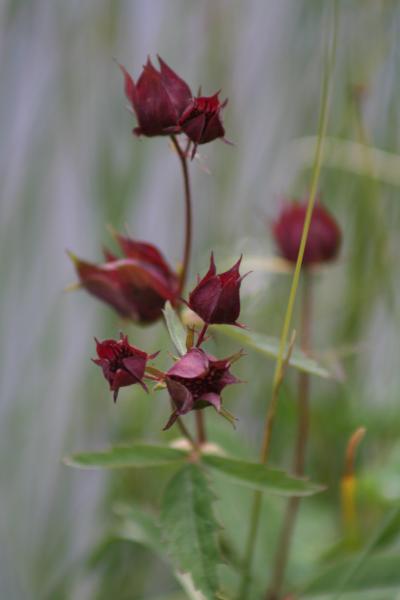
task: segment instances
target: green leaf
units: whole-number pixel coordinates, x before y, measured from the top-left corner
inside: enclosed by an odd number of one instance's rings
[[[161,520],[163,531],[172,560],[180,571],[190,573],[195,588],[201,592],[207,600],[213,600],[217,597],[218,589],[217,564],[221,561],[216,536],[219,527],[214,516],[212,506],[214,497],[208,486],[206,478],[200,467],[194,464],[188,464],[177,473],[168,484],[162,502]]]
[[[171,306],[170,302],[167,302],[163,311],[168,331],[170,335],[172,341],[177,351],[181,356],[185,354],[187,350],[186,347],[186,331],[180,319],[175,310]]]
[[[222,334],[235,340],[244,346],[252,348],[260,353],[270,357],[277,358],[279,351],[279,341],[277,338],[227,325],[213,325],[212,330]],[[332,374],[315,360],[307,355],[299,349],[294,348],[292,352],[289,364],[294,367],[304,372],[326,378],[333,378]]]
[[[121,521],[115,529],[115,535],[121,539],[139,544],[151,550],[163,560],[170,564],[169,558],[166,554],[166,548],[162,541],[161,530],[158,524],[158,520],[152,515],[138,508],[122,504],[117,504],[114,509],[116,514],[121,517]],[[204,596],[195,590],[193,583],[189,574],[183,574],[173,568],[172,569],[174,576],[190,600],[204,600]]]
[[[188,454],[180,450],[166,446],[154,445],[135,444],[130,446],[123,446],[113,447],[107,450],[96,452],[78,453],[64,459],[64,463],[70,466],[81,468],[109,468],[146,467],[159,466],[182,462]]]
[[[323,491],[324,487],[306,480],[293,477],[280,470],[272,469],[262,464],[218,456],[212,455],[202,455],[202,462],[212,468],[227,476],[237,483],[256,490],[273,493],[278,495],[287,496],[308,496]]]
[[[400,587],[400,554],[392,555],[376,555],[369,558],[357,572],[344,586],[342,592],[357,592]],[[332,566],[316,577],[303,589],[303,593],[308,597],[316,596],[327,593],[332,597],[332,591],[336,589],[338,580],[340,582],[349,570],[354,568],[357,559],[343,561]]]

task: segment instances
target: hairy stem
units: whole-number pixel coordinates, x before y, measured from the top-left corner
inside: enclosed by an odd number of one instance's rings
[[[266,600],[278,600],[280,596],[290,552],[291,544],[293,537],[296,519],[300,503],[300,497],[291,497],[288,502],[280,535],[278,541],[272,573],[271,583],[266,596]],[[310,378],[308,373],[300,373],[298,383],[298,414],[296,438],[294,451],[292,471],[294,475],[300,476],[304,475],[305,458],[308,437],[309,421],[309,400]],[[310,352],[312,313],[311,283],[308,272],[303,274],[303,291],[300,330],[300,342],[302,350],[306,352]]]
[[[266,415],[260,455],[260,462],[265,465],[268,460],[272,431],[276,413],[280,387],[283,381],[284,369],[284,356],[289,334],[300,274],[316,196],[321,166],[323,143],[326,132],[328,115],[330,84],[335,60],[338,24],[338,0],[334,0],[333,30],[330,50],[327,53],[327,59],[324,69],[320,107],[317,143],[311,181],[310,191],[307,208],[298,255],[292,281],[287,308],[281,333],[280,344],[273,380],[271,398]],[[241,584],[238,599],[246,600],[248,587],[251,577],[251,568],[257,536],[261,504],[262,492],[255,492],[251,513],[249,530]]]
[[[184,247],[181,271],[179,281],[179,295],[182,294],[186,281],[190,261],[192,240],[192,212],[191,191],[189,174],[187,156],[186,152],[181,147],[175,135],[171,135],[171,141],[178,155],[181,164],[184,183],[185,220],[185,234]]]

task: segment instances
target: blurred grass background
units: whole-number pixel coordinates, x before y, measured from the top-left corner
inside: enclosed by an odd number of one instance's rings
[[[121,600],[182,598],[164,564],[131,543],[106,539],[113,520],[111,505],[120,499],[157,509],[165,474],[77,472],[62,465],[62,457],[73,450],[95,448],[130,439],[160,440],[174,436],[160,431],[168,413],[166,395],[146,397],[134,388],[123,391],[115,407],[99,373],[89,360],[94,351],[93,337],[115,336],[122,325],[136,343],[153,352],[168,343],[161,324],[143,330],[122,324],[110,309],[81,292],[62,292],[75,276],[65,253],[67,248],[93,261],[101,258],[101,245],[108,242],[107,224],[127,229],[134,237],[156,243],[176,265],[183,241],[182,186],[176,158],[163,139],[137,140],[129,133],[135,123],[126,108],[121,75],[112,58],[122,62],[136,78],[147,55],[159,54],[196,90],[199,84],[207,95],[221,88],[230,101],[225,113],[226,134],[236,147],[216,142],[201,148],[202,161],[191,164],[195,206],[195,237],[191,276],[206,270],[210,248],[223,266],[239,255],[271,256],[275,252],[268,226],[284,196],[304,197],[308,190],[313,143],[316,127],[328,3],[309,0],[189,0],[69,0],[3,0],[0,5],[0,201],[1,355],[0,372],[0,597],[8,600],[114,598]],[[316,278],[315,347],[322,351],[334,348],[358,349],[341,360],[344,382],[312,381],[312,423],[308,473],[330,487],[326,494],[303,502],[289,578],[308,572],[341,537],[339,484],[348,437],[361,424],[369,430],[359,453],[360,490],[358,500],[361,537],[366,538],[389,506],[400,498],[399,245],[400,208],[399,189],[400,6],[396,0],[348,0],[341,3],[341,26],[329,127],[339,158],[343,151],[339,140],[367,143],[386,152],[380,164],[368,148],[334,162],[327,151],[320,183],[321,197],[339,221],[345,238],[339,261]],[[270,391],[273,363],[252,353],[235,369],[248,384],[226,392],[226,405],[241,419],[236,433],[212,414],[206,416],[211,435],[240,455],[255,457]],[[256,330],[278,336],[289,287],[288,276],[255,272],[243,285],[244,300],[241,320]],[[216,481],[217,509],[237,553],[242,554],[245,526],[242,510],[250,505],[250,492],[239,492]],[[285,382],[274,439],[273,463],[289,466],[294,424],[295,373]],[[267,499],[270,516],[261,526],[257,572],[263,588],[284,502]],[[216,340],[221,352],[232,351],[232,343]],[[393,529],[392,544],[398,544],[398,531]],[[385,599],[397,597],[393,589]]]

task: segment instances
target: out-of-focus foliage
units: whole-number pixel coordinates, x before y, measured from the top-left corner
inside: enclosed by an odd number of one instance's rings
[[[182,187],[176,157],[164,139],[139,140],[132,137],[133,118],[125,108],[122,79],[113,57],[137,74],[147,55],[159,53],[196,89],[200,83],[207,95],[221,88],[230,101],[224,114],[227,137],[236,144],[231,148],[217,141],[201,148],[201,160],[192,162],[195,228],[191,281],[208,266],[210,248],[228,266],[240,253],[257,258],[260,268],[244,281],[241,321],[270,337],[279,335],[290,282],[289,276],[264,267],[274,252],[269,226],[284,196],[306,197],[317,119],[324,40],[327,34],[326,3],[309,0],[202,0],[89,0],[85,2],[54,0],[3,0],[0,6],[0,181],[1,326],[0,405],[0,597],[9,599],[180,600],[188,594],[165,563],[121,529],[121,517],[111,510],[116,501],[157,514],[168,474],[161,471],[155,478],[138,469],[111,473],[71,470],[61,463],[64,454],[131,441],[169,442],[177,433],[161,433],[170,406],[164,390],[146,398],[140,390],[124,389],[115,407],[99,372],[89,360],[94,352],[93,336],[114,337],[123,324],[110,310],[82,292],[62,292],[75,276],[64,250],[68,249],[96,261],[100,244],[108,241],[107,224],[126,229],[137,238],[157,243],[174,265],[181,259],[183,239]],[[396,172],[400,151],[399,113],[400,99],[400,6],[396,0],[343,0],[329,132],[330,139],[320,181],[320,195],[342,226],[344,245],[338,262],[314,276],[315,316],[312,336],[317,354],[341,381],[312,378],[312,413],[307,473],[329,490],[302,501],[287,581],[300,588],[339,557],[344,565],[352,565],[400,497],[399,461],[400,247],[400,183]],[[223,403],[239,417],[237,430],[211,412],[206,418],[210,437],[238,459],[254,460],[258,452],[265,409],[270,395],[273,361],[251,350],[236,369],[248,384],[227,390]],[[227,560],[235,565],[241,561],[252,492],[215,474],[213,486],[217,519],[225,525],[220,537]],[[368,428],[357,457],[358,488],[356,522],[350,536],[342,521],[339,492],[347,440],[360,424]],[[290,371],[282,390],[270,462],[283,468],[290,466],[295,420],[296,373]],[[257,550],[255,592],[265,590],[283,508],[282,498],[265,497]],[[375,562],[381,575],[385,556],[399,558],[400,524],[395,518],[379,545],[380,553],[358,571],[352,586],[366,573],[372,578]],[[161,324],[144,329],[124,325],[133,341],[151,348],[168,347],[169,339]],[[389,590],[371,591],[372,600],[391,600],[399,594],[399,582],[386,562]],[[232,340],[218,336],[208,344],[212,352],[232,351]],[[237,587],[236,576],[228,569],[222,571],[226,587]],[[160,361],[170,364],[166,351]]]

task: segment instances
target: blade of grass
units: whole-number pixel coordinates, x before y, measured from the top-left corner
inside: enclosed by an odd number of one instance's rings
[[[284,362],[284,354],[288,338],[299,281],[304,254],[317,192],[322,159],[323,141],[325,137],[328,121],[330,85],[335,62],[338,24],[338,0],[334,1],[333,7],[332,36],[330,48],[327,48],[323,77],[318,127],[318,135],[309,196],[299,251],[297,259],[281,334],[279,351],[274,374],[271,399],[267,410],[260,456],[260,461],[263,465],[267,463],[274,420],[278,402],[279,390],[283,380]],[[245,553],[243,573],[238,598],[242,600],[247,597],[247,592],[250,580],[250,574],[256,540],[261,508],[262,492],[255,492],[250,519],[249,533]]]

